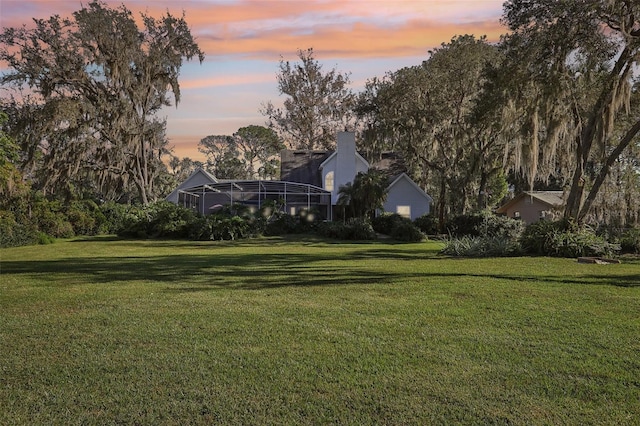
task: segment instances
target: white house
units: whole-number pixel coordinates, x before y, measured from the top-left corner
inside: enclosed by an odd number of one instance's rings
[[[281,153],[281,180],[292,181],[316,185],[331,193],[331,204],[335,206],[338,200],[340,187],[352,182],[358,173],[367,171],[372,167],[376,167],[386,172],[390,176],[387,197],[383,207],[384,212],[397,213],[412,220],[429,213],[432,198],[421,189],[404,171],[394,171],[388,162],[382,162],[372,165],[356,151],[355,132],[340,132],[337,136],[337,151],[329,152],[322,151],[286,150]]]
[[[359,172],[366,172],[373,167],[383,170],[390,177],[386,201],[383,207],[384,212],[397,213],[412,220],[429,213],[432,200],[398,165],[399,161],[395,158],[391,161],[382,160],[372,166],[367,160],[356,151],[355,134],[351,132],[340,132],[337,136],[337,150],[333,151],[285,150],[281,152],[281,181],[218,180],[214,176],[202,169],[198,169],[175,189],[165,200],[192,208],[205,215],[221,205],[238,203],[258,207],[267,199],[284,201],[284,209],[287,213],[294,214],[301,209],[317,208],[326,219],[333,219],[333,206],[337,204],[340,186],[351,183]]]

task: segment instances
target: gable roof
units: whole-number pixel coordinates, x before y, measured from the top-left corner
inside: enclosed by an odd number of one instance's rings
[[[209,183],[217,183],[218,181],[214,176],[202,168],[197,168],[188,178],[178,185],[178,187],[165,198],[167,201],[178,202],[178,195],[181,190],[203,185]]]
[[[286,181],[310,184],[315,186],[322,187],[322,178],[320,170],[320,166],[334,151],[289,150],[281,150],[281,173],[280,180]]]
[[[405,180],[419,192],[423,196],[430,202],[432,201],[432,197],[427,194],[424,190],[413,181],[407,174],[403,172],[394,178],[392,178],[391,182],[388,186],[388,190],[389,190],[400,181]]]
[[[333,151],[332,153],[328,155],[326,159],[320,164],[319,168],[322,169],[327,165],[329,161],[337,155],[337,151]],[[369,162],[356,151],[355,156],[356,154],[356,158],[360,159],[367,167],[368,168],[370,167]]]
[[[292,150],[286,149],[281,151],[281,173],[280,180],[287,181],[305,183],[321,187],[323,186],[321,170],[333,157],[337,155],[337,151]],[[407,172],[407,168],[404,161],[397,153],[391,152],[384,152],[376,159],[371,162],[371,163],[356,151],[356,158],[358,158],[366,164],[368,168],[375,168],[384,171],[391,177],[390,183],[402,174]]]
[[[515,197],[501,206],[496,211],[496,213],[506,213],[509,208],[510,208],[521,200],[526,197],[530,197],[539,201],[549,206],[549,208],[557,208],[563,206],[565,202],[563,191],[525,191]]]

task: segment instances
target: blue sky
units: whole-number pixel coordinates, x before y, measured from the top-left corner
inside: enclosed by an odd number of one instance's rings
[[[359,92],[367,79],[407,66],[419,64],[427,57],[428,51],[457,35],[465,34],[486,35],[490,41],[496,41],[505,30],[499,23],[503,0],[175,0],[122,0],[116,1],[106,0],[113,7],[124,4],[135,13],[143,11],[153,16],[159,16],[167,11],[179,16],[184,10],[193,34],[206,56],[204,63],[190,62],[183,66],[180,79],[182,100],[179,106],[166,109],[167,133],[177,156],[203,159],[197,151],[197,141],[208,135],[231,134],[241,127],[252,124],[265,125],[265,119],[259,112],[262,104],[270,100],[276,104],[283,100],[278,96],[276,77],[280,58],[295,61],[297,49],[313,48],[316,57],[327,71],[334,68],[343,73],[351,73],[352,89]],[[45,18],[55,14],[69,16],[81,7],[81,2],[74,0],[0,0],[0,26],[5,27],[29,25],[33,18]]]

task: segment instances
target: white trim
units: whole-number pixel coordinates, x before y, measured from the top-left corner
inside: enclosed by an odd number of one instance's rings
[[[389,190],[398,182],[402,179],[404,178],[427,199],[431,202],[433,201],[432,197],[429,195],[412,180],[407,174],[403,172],[390,184],[388,185],[387,190]]]
[[[322,170],[326,165],[333,157],[337,155],[337,151],[335,151],[331,154],[320,164],[319,169]],[[363,157],[356,151],[355,156],[356,154],[356,158],[361,160],[369,170],[370,166],[370,165],[364,157]]]

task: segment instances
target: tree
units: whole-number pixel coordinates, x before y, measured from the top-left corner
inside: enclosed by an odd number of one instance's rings
[[[246,179],[246,170],[245,165],[240,159],[240,154],[237,149],[233,136],[223,135],[211,135],[202,139],[198,144],[198,150],[207,156],[207,167],[217,178],[230,179]]]
[[[314,57],[313,49],[298,50],[299,63],[292,64],[288,61],[280,60],[279,73],[277,77],[279,93],[287,96],[282,108],[278,108],[270,101],[262,108],[261,113],[268,118],[268,126],[276,131],[289,146],[299,149],[332,149],[335,144],[335,135],[350,125],[352,120],[352,106],[356,98],[348,87],[350,82],[348,74],[342,74],[333,69],[327,73],[323,73],[321,64]]]
[[[338,205],[349,208],[350,212],[353,217],[365,217],[373,218],[377,209],[381,209],[387,196],[388,182],[388,176],[382,171],[371,167],[367,172],[359,172],[352,183],[349,183],[340,187],[339,192]]]
[[[277,157],[281,150],[285,148],[284,144],[273,130],[262,126],[251,125],[249,126],[240,128],[234,135],[234,142],[237,149],[240,154],[245,165],[247,178],[252,179],[257,177],[263,179],[274,178],[278,172],[278,167],[279,161]]]
[[[273,130],[262,126],[251,125],[239,129],[232,136],[222,135],[205,137],[198,143],[198,150],[207,156],[209,168],[214,171],[216,176],[228,179],[273,179],[279,171],[277,155],[285,146]]]
[[[493,114],[479,112],[478,106],[484,92],[486,76],[484,72],[487,64],[500,61],[500,55],[497,49],[486,42],[485,38],[476,39],[473,35],[458,36],[431,52],[430,58],[418,66],[404,68],[389,74],[383,79],[369,81],[365,92],[360,96],[357,111],[365,126],[364,137],[369,151],[375,153],[385,149],[393,149],[403,154],[416,181],[436,196],[438,217],[441,227],[451,212],[459,214],[473,207],[485,207],[489,183],[502,173],[502,141],[500,129],[494,125],[496,118]]]
[[[19,157],[19,148],[15,143],[5,132],[2,128],[9,118],[4,112],[0,112],[0,195],[3,199],[8,200],[22,188],[22,176],[15,165],[18,161]],[[1,202],[0,207],[3,207]]]
[[[146,203],[154,198],[153,182],[162,166],[161,157],[168,152],[164,121],[154,116],[162,107],[170,104],[169,91],[177,105],[180,99],[179,73],[183,60],[197,57],[202,61],[204,57],[191,35],[184,17],[178,18],[168,13],[158,20],[142,13],[141,20],[143,29],[139,29],[132,14],[124,5],[116,9],[109,9],[104,3],[94,0],[68,18],[53,16],[47,20],[36,19],[34,28],[6,28],[0,36],[0,59],[6,62],[10,69],[0,80],[3,85],[12,85],[18,90],[28,85],[32,93],[29,97],[18,95],[4,102],[13,105],[17,111],[13,135],[26,152],[24,168],[35,167],[41,168],[42,187],[60,187],[73,180],[88,177],[99,187],[125,187],[130,181],[136,186],[141,202]],[[35,131],[24,134],[21,130],[26,128]]]
[[[520,137],[514,141],[515,166],[530,177],[530,183],[538,176],[547,177],[560,174],[566,178],[569,188],[564,217],[580,224],[586,220],[608,175],[618,159],[627,151],[640,132],[640,109],[631,107],[630,98],[639,89],[634,74],[640,55],[640,2],[628,0],[585,0],[581,1],[555,0],[513,0],[505,2],[503,20],[511,32],[502,41],[508,59],[503,70],[512,84],[503,88],[508,92],[505,113],[520,117]]]

